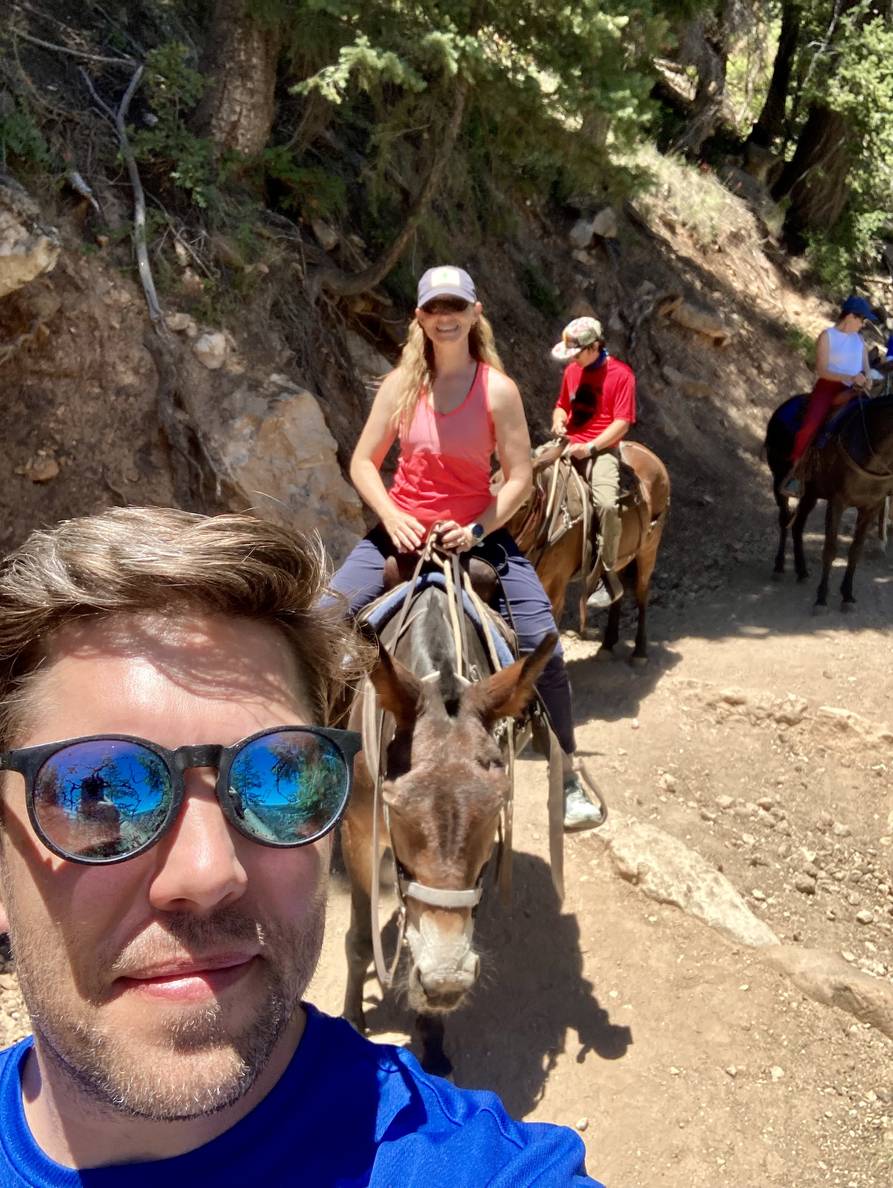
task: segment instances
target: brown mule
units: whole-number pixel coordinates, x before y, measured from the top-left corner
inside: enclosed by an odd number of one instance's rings
[[[370,674],[371,687],[360,688],[350,708],[350,727],[360,730],[375,701],[390,723],[378,763],[366,750],[356,760],[354,788],[341,828],[342,853],[351,883],[351,919],[346,941],[348,972],[343,1015],[361,1032],[365,1029],[363,987],[376,946],[377,868],[384,846],[390,844],[396,865],[410,959],[401,987],[416,1013],[425,1069],[445,1076],[452,1069],[443,1048],[444,1017],[463,1002],[477,981],[480,965],[473,938],[474,913],[482,892],[482,875],[494,849],[501,815],[510,799],[510,778],[505,755],[493,733],[500,722],[520,716],[534,694],[534,686],[558,640],[550,634],[535,651],[495,672],[491,673],[486,648],[471,624],[467,632],[466,668],[482,676],[470,681],[462,676],[446,594],[434,586],[416,596],[402,631],[393,619],[382,631],[379,657]],[[381,803],[376,815],[376,771],[381,763]]]
[[[552,605],[556,621],[560,621],[570,580],[580,575],[590,553],[585,547],[585,524],[581,496],[574,497],[572,483],[556,479],[555,466],[569,472],[569,463],[560,460],[562,447],[549,442],[534,459],[534,494],[506,525],[520,546],[533,562]],[[638,484],[638,499],[622,500],[622,532],[616,569],[617,573],[635,562],[635,595],[638,608],[638,621],[632,663],[647,663],[646,609],[651,581],[670,504],[670,480],[665,466],[658,456],[639,442],[621,443],[621,461],[633,472]],[[610,608],[599,655],[610,655],[619,638],[620,598]],[[585,591],[580,603],[580,632],[586,627]],[[562,488],[567,492],[563,507],[555,506]],[[598,527],[593,518],[592,534]]]

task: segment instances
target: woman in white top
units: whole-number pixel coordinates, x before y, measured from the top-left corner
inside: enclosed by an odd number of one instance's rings
[[[799,462],[831,412],[846,403],[861,391],[867,390],[871,383],[867,348],[860,333],[866,321],[877,321],[876,317],[870,305],[862,296],[851,296],[843,303],[838,321],[819,335],[816,346],[816,379],[802,423],[796,435],[791,457],[793,470],[788,483],[799,478]]]

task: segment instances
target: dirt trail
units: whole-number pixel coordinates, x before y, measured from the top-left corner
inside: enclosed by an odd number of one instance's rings
[[[518,1115],[582,1126],[591,1170],[613,1188],[848,1186],[879,1188],[893,1181],[893,1083],[888,1039],[851,1016],[809,1001],[751,950],[736,947],[674,907],[658,905],[618,877],[599,840],[585,834],[567,838],[567,898],[559,910],[548,876],[543,764],[533,760],[520,763],[514,910],[509,919],[493,895],[481,908],[478,931],[485,956],[484,984],[451,1024],[449,1042],[459,1084],[495,1088]],[[878,738],[877,726],[893,722],[889,707],[893,565],[887,559],[865,562],[858,582],[859,613],[810,616],[812,588],[769,581],[771,539],[762,530],[725,553],[716,575],[661,590],[652,618],[652,663],[642,675],[623,663],[595,663],[596,643],[564,636],[581,725],[578,740],[615,810],[657,824],[719,867],[783,941],[841,951],[868,972],[888,977],[893,901],[889,894],[892,741]],[[346,896],[337,888],[323,962],[311,994],[323,1007],[337,1012],[343,991]],[[368,1011],[373,1032],[407,1042],[411,1019],[390,1003]],[[809,855],[822,867],[813,896],[792,886]],[[819,712],[821,706],[847,709],[860,717]],[[859,910],[871,910],[875,923],[857,923]],[[368,1001],[378,1002],[378,987],[368,982]],[[772,800],[776,816],[755,804]]]
[[[519,763],[514,909],[509,917],[492,894],[479,913],[478,935],[484,956],[483,985],[450,1024],[449,1046],[460,1085],[494,1087],[516,1115],[579,1126],[589,1150],[589,1168],[612,1188],[798,1187],[881,1188],[893,1180],[893,1080],[888,1039],[849,1015],[809,1001],[752,950],[735,946],[675,908],[658,904],[618,877],[600,840],[587,833],[567,838],[567,898],[559,909],[546,867],[545,774],[540,760]],[[622,662],[595,663],[596,641],[564,635],[580,720],[579,743],[614,809],[660,826],[721,869],[783,941],[843,951],[851,963],[879,977],[890,977],[893,741],[881,728],[893,718],[889,708],[893,559],[865,561],[858,580],[859,612],[811,617],[812,586],[770,582],[771,531],[760,525],[682,578],[663,576],[651,619],[652,663],[642,674]],[[309,997],[337,1014],[344,985],[345,889],[336,882],[324,955]],[[369,1017],[374,1036],[408,1043],[412,1020],[398,1003],[380,1004],[377,984],[368,981]],[[0,1040],[12,1039],[25,1029],[12,974],[0,974]],[[809,862],[817,873],[814,895],[798,891],[793,883]],[[673,564],[684,564],[684,540]]]

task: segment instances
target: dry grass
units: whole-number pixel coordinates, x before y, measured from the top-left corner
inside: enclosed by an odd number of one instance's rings
[[[683,228],[702,248],[715,250],[729,242],[741,241],[754,235],[753,217],[741,200],[729,192],[713,174],[674,156],[662,156],[653,146],[640,146],[630,163],[650,178],[651,182],[636,199],[636,204],[648,219],[659,219],[674,229]]]

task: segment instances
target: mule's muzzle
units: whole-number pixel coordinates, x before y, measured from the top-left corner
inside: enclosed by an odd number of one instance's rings
[[[425,968],[423,963],[414,963],[409,976],[409,996],[417,1007],[426,1011],[448,1012],[456,1008],[476,982],[480,972],[480,957],[470,948],[458,965],[452,963]]]

